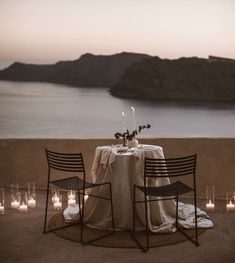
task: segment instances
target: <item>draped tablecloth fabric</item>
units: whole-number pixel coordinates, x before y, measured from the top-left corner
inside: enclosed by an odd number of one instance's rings
[[[114,223],[117,230],[132,230],[133,194],[133,184],[144,185],[144,158],[164,158],[163,150],[160,146],[146,145],[140,145],[138,148],[124,149],[120,146],[100,146],[96,148],[95,156],[91,172],[92,180],[97,183],[102,182],[111,182],[113,197]],[[148,205],[149,214],[148,221],[149,229],[153,232],[158,232],[167,233],[176,231],[175,224],[175,212],[176,206],[174,200],[167,200],[163,201],[151,202]],[[85,207],[85,221],[88,226],[100,229],[111,229],[111,216],[110,201],[89,197],[86,202]],[[190,204],[179,203],[179,223],[186,228],[194,228],[194,206]],[[144,203],[136,205],[137,216],[136,218],[137,230],[143,230],[145,224]],[[213,227],[213,223],[205,212],[198,208],[198,227],[207,228]],[[91,189],[91,194],[98,194],[108,198],[109,190],[108,185]],[[169,178],[157,178],[148,180],[148,186],[158,186],[168,184]],[[136,196],[139,200],[143,200],[143,194],[137,190]]]

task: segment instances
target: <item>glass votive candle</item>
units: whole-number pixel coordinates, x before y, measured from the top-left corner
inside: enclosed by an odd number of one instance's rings
[[[5,197],[4,188],[2,187],[0,187],[0,215],[3,215],[5,212]]]
[[[209,212],[213,212],[215,209],[215,204],[213,203],[212,202],[210,198],[208,203],[206,203],[206,210]]]
[[[67,193],[68,206],[72,206],[76,204],[76,191],[74,190],[69,190]]]
[[[11,184],[11,208],[15,209],[19,208],[20,203],[19,190],[19,185],[17,184],[13,185],[15,184]]]
[[[53,189],[51,190],[52,198],[52,202],[53,204],[59,200],[58,193],[59,195],[59,191],[55,189]]]
[[[36,201],[31,195],[28,200],[28,207],[31,208],[35,208],[36,206]]]
[[[76,199],[76,191],[74,190],[69,190],[67,194],[69,200],[70,199]]]
[[[86,202],[89,196],[89,190],[86,190],[85,193],[84,198],[84,202]]]
[[[29,212],[28,211],[28,205],[27,205],[28,203],[27,192],[20,192],[20,200],[19,211],[23,213]]]
[[[35,208],[36,206],[36,193],[35,184],[34,182],[30,184],[30,183],[27,184],[28,188],[28,207],[31,208]]]
[[[62,194],[58,193],[60,192],[58,191],[54,194],[53,205],[55,210],[61,210],[62,208]]]
[[[230,198],[229,204],[228,202],[226,205],[226,212],[234,212],[235,210],[235,206],[232,202]]]
[[[215,208],[215,198],[214,200],[215,194],[215,190],[214,186],[208,187],[207,185],[206,187],[206,211],[210,212],[214,212]]]
[[[227,202],[226,203],[226,212],[234,212],[235,210],[235,205],[232,201],[233,195],[232,197],[231,193],[227,192],[226,197]]]

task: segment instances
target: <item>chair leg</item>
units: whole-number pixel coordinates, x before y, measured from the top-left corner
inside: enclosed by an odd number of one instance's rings
[[[85,192],[83,192],[83,203],[82,208],[81,225],[81,243],[84,245],[86,245],[101,239],[106,237],[114,233],[115,231],[114,219],[113,212],[112,194],[111,184],[112,183],[107,183],[107,185],[109,185],[110,200],[111,208],[112,224],[112,232],[108,233],[105,234],[97,237],[91,240],[85,241],[84,240],[84,225],[85,227],[84,220],[84,196]]]
[[[194,189],[194,204],[195,218],[195,241],[197,246],[199,246],[198,237],[198,233],[197,218],[197,207],[196,196],[196,192]]]
[[[176,195],[176,220],[175,225],[176,223],[176,229],[178,229],[178,195]]]
[[[82,244],[83,238],[83,233],[82,218],[82,206],[80,198],[81,194],[79,189],[78,191],[78,198],[79,212],[79,217],[80,221],[79,219],[80,226],[80,230],[81,228],[80,233],[80,238]]]
[[[147,217],[148,219],[147,208],[147,201],[146,196],[145,194],[145,199],[144,203],[145,207],[145,216],[146,234],[146,247],[143,246],[137,238],[135,234],[135,225],[136,207],[136,187],[134,184],[133,199],[133,226],[131,236],[138,246],[143,252],[147,252],[149,248],[149,237],[148,226],[148,222]]]
[[[83,239],[84,223],[84,205],[85,201],[84,203],[85,190],[83,188],[82,193],[82,204],[80,216],[80,221],[81,231],[80,236],[81,242],[84,246],[86,244]],[[80,193],[79,194],[80,196]]]
[[[78,198],[79,212],[79,218],[81,223],[81,216],[82,218],[81,211],[81,205],[80,194],[80,190],[78,190]]]
[[[199,244],[197,238],[197,213],[196,208],[197,208],[195,204],[196,204],[195,200],[194,199],[195,211],[195,233],[196,237],[195,235],[195,240],[190,236],[187,234],[181,229],[180,228],[178,222],[178,194],[176,197],[176,227],[178,231],[186,237],[197,246],[199,246]]]
[[[47,188],[46,204],[45,213],[44,224],[43,233],[49,232],[46,230],[47,226],[47,217],[48,207],[48,203],[49,189],[49,185]]]
[[[149,248],[149,235],[148,220],[148,216],[147,201],[147,196],[145,193],[145,216],[146,232],[146,248],[142,251],[147,252]]]

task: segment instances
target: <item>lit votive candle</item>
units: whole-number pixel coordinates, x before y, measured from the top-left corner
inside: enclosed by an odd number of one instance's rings
[[[55,194],[52,198],[52,203],[58,202],[59,201],[59,197]]]
[[[86,202],[89,196],[87,195],[89,194],[85,194],[84,197],[84,202]]]
[[[22,212],[27,212],[28,210],[28,206],[26,204],[22,203],[19,207],[19,211]]]
[[[28,201],[28,207],[31,208],[35,208],[36,206],[36,200],[35,200],[32,198],[31,197]]]
[[[4,214],[4,207],[0,202],[0,214]]]
[[[54,209],[58,210],[62,209],[62,202],[56,201],[58,202],[54,202]]]
[[[235,206],[232,202],[230,198],[230,202],[227,204],[226,205],[226,211],[229,212],[235,211]]]
[[[14,208],[15,209],[19,207],[20,203],[16,200],[15,200],[11,202],[11,208]]]
[[[75,205],[76,204],[76,200],[72,198],[68,200],[68,205]]]
[[[215,208],[215,204],[211,202],[211,199],[209,199],[209,203],[206,204],[206,210],[212,212],[213,212]]]
[[[71,190],[69,194],[68,193],[68,197],[71,201],[71,199],[75,199],[75,195],[72,190]]]

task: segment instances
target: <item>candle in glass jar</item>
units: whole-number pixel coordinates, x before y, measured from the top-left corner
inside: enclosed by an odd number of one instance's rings
[[[56,202],[54,202],[54,209],[59,210],[62,208],[62,202],[58,201]]]
[[[36,206],[36,200],[35,200],[32,198],[31,197],[28,201],[28,207],[31,208],[35,208]]]
[[[0,214],[4,214],[4,207],[0,202]]]
[[[206,204],[206,210],[208,211],[212,211],[210,212],[214,211],[215,207],[215,204],[211,202],[211,199],[209,199],[209,203]]]
[[[22,203],[19,207],[19,211],[22,212],[27,212],[28,210],[28,206],[26,204]]]
[[[52,203],[58,202],[59,200],[59,198],[56,193],[52,198]]]
[[[68,193],[68,197],[71,201],[71,199],[75,199],[75,195],[72,190],[71,190],[69,194]]]
[[[11,208],[15,208],[14,209],[18,208],[20,203],[16,200],[15,200],[11,202]]]
[[[229,212],[235,211],[235,206],[232,202],[230,198],[230,202],[226,204],[226,211]]]
[[[89,194],[85,194],[84,197],[84,202],[86,202],[89,196],[87,195]]]

